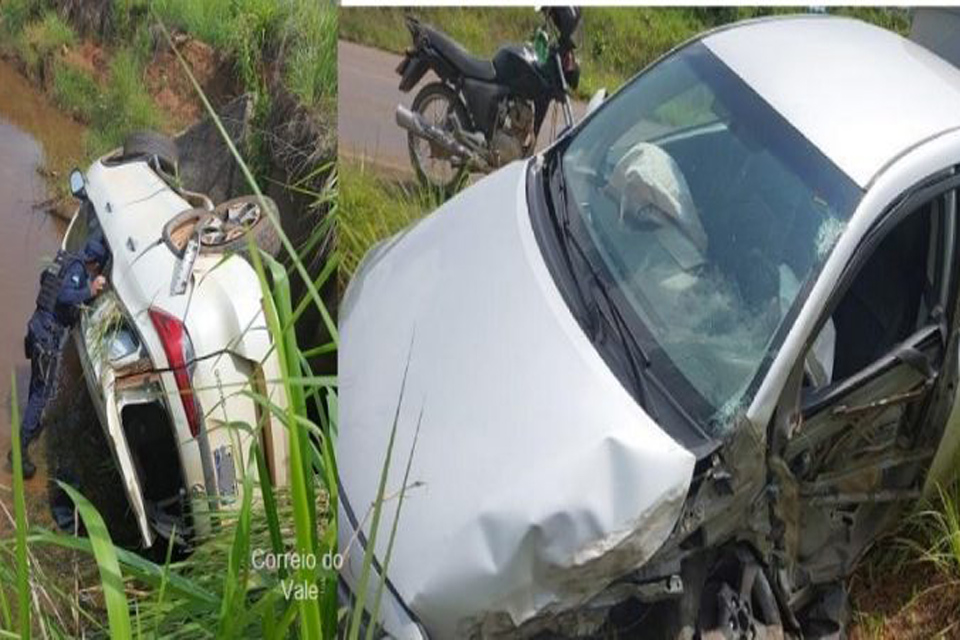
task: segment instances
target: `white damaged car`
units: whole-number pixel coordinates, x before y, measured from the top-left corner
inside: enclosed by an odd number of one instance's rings
[[[749,21],[709,32],[680,47],[638,75],[546,152],[493,173],[412,227],[372,249],[356,273],[341,307],[339,472],[341,477],[341,544],[350,556],[342,575],[345,595],[357,589],[380,475],[393,425],[397,424],[369,604],[380,573],[387,585],[376,623],[394,637],[588,636],[625,623],[645,637],[763,638],[836,636],[846,621],[843,582],[874,540],[954,460],[960,429],[956,400],[958,369],[958,189],[960,178],[960,71],[921,47],[882,29],[849,19],[813,16]],[[408,456],[412,461],[388,567],[383,568]]]
[[[176,531],[181,543],[210,533],[213,510],[235,503],[242,485],[240,481],[249,464],[251,438],[260,438],[274,485],[285,486],[288,468],[285,426],[254,400],[256,394],[281,407],[286,406],[277,359],[264,315],[260,285],[254,269],[243,256],[248,229],[261,249],[275,254],[280,244],[271,222],[256,200],[243,197],[214,206],[205,196],[180,189],[176,178],[176,149],[169,139],[151,133],[133,134],[122,149],[95,162],[84,174],[74,170],[70,188],[82,203],[67,229],[62,248],[69,253],[79,251],[91,234],[101,234],[112,255],[104,270],[109,286],[84,312],[74,334],[86,383],[105,434],[144,548]]]

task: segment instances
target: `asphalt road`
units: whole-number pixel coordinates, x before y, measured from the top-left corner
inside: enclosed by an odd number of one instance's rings
[[[406,132],[395,123],[394,112],[397,104],[402,103],[409,106],[420,87],[429,81],[429,75],[408,94],[401,93],[398,88],[400,77],[394,72],[401,58],[395,54],[341,40],[338,44],[338,125],[339,153],[346,158],[361,160],[384,172],[401,175],[412,174],[407,151]],[[543,146],[550,141],[551,117],[549,113],[541,132],[539,147]],[[579,118],[585,111],[585,103],[573,102],[575,117]]]

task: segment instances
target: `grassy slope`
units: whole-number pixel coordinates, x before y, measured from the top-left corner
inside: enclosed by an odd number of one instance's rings
[[[171,133],[174,127],[154,105],[144,85],[144,67],[150,61],[153,38],[147,0],[114,0],[115,19],[112,33],[99,34],[99,43],[109,50],[110,62],[107,76],[97,79],[88,69],[66,62],[58,52],[78,42],[78,35],[42,0],[0,0],[0,51],[23,60],[27,72],[51,87],[57,105],[90,127],[86,148],[91,158],[117,146],[130,131],[154,127]],[[223,55],[234,60],[237,75],[245,88],[266,98],[263,74],[264,52],[284,48],[282,82],[302,103],[315,110],[329,112],[334,108],[336,91],[336,6],[327,0],[204,0],[157,0],[152,7],[165,23],[213,46]]]
[[[587,97],[600,87],[615,88],[666,51],[700,32],[731,21],[778,13],[804,12],[805,8],[719,7],[652,8],[648,7],[589,7],[584,10],[580,54],[582,68],[580,94]],[[340,36],[345,39],[401,53],[410,43],[410,36],[403,23],[404,14],[412,13],[445,31],[477,55],[490,56],[502,43],[527,41],[542,21],[541,15],[529,7],[507,8],[343,8],[340,13]],[[830,13],[853,16],[904,33],[910,28],[906,10],[852,7],[830,9]]]
[[[156,0],[152,6],[166,23],[190,34],[235,57],[240,75],[255,89],[263,46],[285,45],[290,52],[283,70],[285,85],[306,104],[318,107],[336,96],[336,54],[337,10],[334,2],[327,0],[190,0]],[[120,4],[147,6],[146,0],[116,0]]]

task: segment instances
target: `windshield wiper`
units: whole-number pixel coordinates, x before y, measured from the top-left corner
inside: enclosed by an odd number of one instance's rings
[[[603,318],[613,330],[613,334],[619,341],[626,355],[639,402],[655,421],[659,418],[650,396],[647,376],[651,361],[645,348],[635,335],[617,303],[613,300],[608,284],[588,257],[585,249],[571,228],[565,179],[559,156],[554,156],[547,180],[557,179],[556,189],[549,195],[558,195],[561,203],[553,202],[547,208],[551,213],[561,239],[561,245],[566,263],[573,278],[583,310],[596,312],[597,319],[591,313],[588,319],[592,341],[596,342],[599,338],[600,329],[599,318]],[[575,249],[593,284],[589,289],[583,286],[581,270],[575,266],[571,249]],[[602,305],[594,291],[599,292],[606,304]],[[610,314],[604,313],[604,305]]]

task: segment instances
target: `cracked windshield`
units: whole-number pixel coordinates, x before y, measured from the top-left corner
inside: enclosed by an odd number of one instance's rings
[[[572,199],[601,260],[653,341],[654,374],[676,370],[694,390],[692,406],[721,428],[726,417],[749,402],[750,387],[786,334],[793,312],[800,307],[807,281],[819,271],[860,196],[857,187],[720,62],[704,45],[694,45],[652,69],[618,95],[571,142],[562,161]]]

